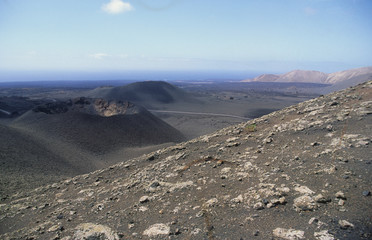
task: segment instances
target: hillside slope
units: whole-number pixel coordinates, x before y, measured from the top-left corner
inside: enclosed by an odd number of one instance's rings
[[[20,193],[2,201],[0,207],[0,239],[7,239],[135,239],[335,239],[370,239],[372,232],[371,210],[372,206],[371,188],[372,176],[371,152],[372,120],[372,81],[364,84],[299,104],[229,128],[107,168],[28,192]]]
[[[367,79],[372,77],[372,67],[363,67],[365,68],[360,68],[347,70],[333,73],[329,74],[328,75],[326,82],[326,83],[333,84],[346,81],[350,79],[360,78],[364,78],[360,80],[362,81],[366,81],[365,77]],[[362,82],[358,82],[356,83],[360,83]]]
[[[78,167],[73,165],[60,156],[59,156],[32,137],[16,129],[4,125],[0,125],[0,134],[1,138],[0,145],[0,194],[1,198],[6,197],[9,192],[17,192],[26,188],[31,189],[40,186],[39,182],[53,182],[82,173]]]
[[[333,74],[329,74],[327,80],[329,83],[333,83],[334,84],[321,90],[321,93],[326,94],[343,89],[348,88],[346,87],[354,86],[372,79],[372,67],[366,67],[368,68],[364,68],[346,71],[338,72]]]

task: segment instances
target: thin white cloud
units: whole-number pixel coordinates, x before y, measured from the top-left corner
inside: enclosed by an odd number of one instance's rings
[[[103,53],[97,53],[89,55],[91,57],[99,60],[105,57],[111,56],[110,55]]]
[[[110,14],[117,14],[134,10],[133,6],[128,2],[124,2],[121,0],[110,0],[110,2],[102,5],[102,10]]]

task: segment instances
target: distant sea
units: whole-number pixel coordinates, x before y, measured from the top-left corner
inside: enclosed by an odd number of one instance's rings
[[[0,71],[0,82],[24,82],[57,81],[119,81],[128,81],[130,82],[137,81],[158,80],[165,81],[239,81],[244,79],[253,78],[263,73],[261,72],[241,71],[202,70],[204,71],[97,71],[93,72],[83,71]]]

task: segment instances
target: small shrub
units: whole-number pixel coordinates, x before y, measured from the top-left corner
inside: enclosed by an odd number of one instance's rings
[[[248,124],[250,125],[246,125],[245,130],[249,132],[255,132],[256,130],[256,124]]]

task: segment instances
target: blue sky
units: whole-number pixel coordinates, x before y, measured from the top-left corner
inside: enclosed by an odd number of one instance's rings
[[[94,72],[103,73],[137,71],[187,71],[268,72],[279,73],[297,69],[304,69],[331,72],[347,69],[372,65],[372,0],[190,0],[0,0],[0,78],[2,73],[11,79],[12,73],[29,72]]]

